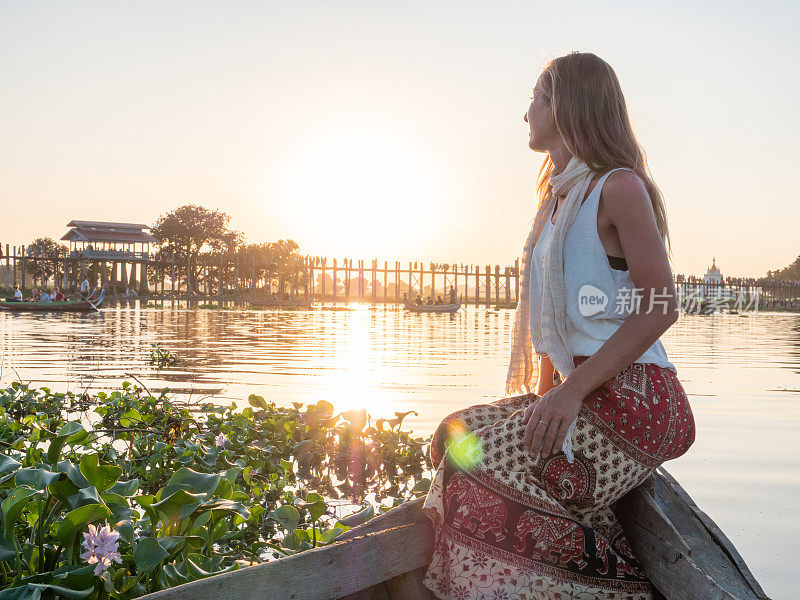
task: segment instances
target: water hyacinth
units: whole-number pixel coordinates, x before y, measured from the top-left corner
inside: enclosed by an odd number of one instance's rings
[[[0,499],[6,508],[16,502],[12,542],[20,552],[4,552],[0,543],[0,597],[27,596],[25,586],[53,586],[61,597],[78,598],[89,585],[78,573],[87,573],[96,588],[85,598],[127,600],[180,585],[202,573],[219,574],[333,543],[342,530],[319,489],[335,500],[355,496],[358,502],[373,492],[378,500],[406,498],[425,490],[418,482],[424,473],[424,441],[411,438],[406,432],[363,430],[362,418],[338,424],[332,405],[324,401],[307,406],[277,407],[254,395],[249,402],[259,413],[205,402],[198,412],[174,404],[163,389],[157,398],[125,383],[120,390],[85,400],[97,404],[98,430],[67,419],[78,410],[86,410],[83,395],[35,389],[16,382],[6,388],[0,387],[0,440],[21,440],[0,453],[0,476],[11,483],[0,487]],[[54,474],[62,471],[83,473],[81,501],[90,498],[113,513],[75,531],[75,519],[94,518],[101,509],[82,509],[65,525],[52,526],[52,510],[40,510],[57,502],[71,508],[72,485],[48,485]],[[156,495],[186,488],[163,505],[169,522],[161,521],[158,508],[148,511]],[[387,477],[370,481],[380,463],[386,465]],[[201,552],[191,537],[214,541]],[[353,445],[359,446],[358,470],[353,472]],[[27,484],[49,483],[37,496]],[[333,479],[347,481],[343,489],[330,486]],[[36,450],[43,440],[50,440],[47,451]],[[124,454],[113,445],[117,440],[125,442]],[[298,515],[299,498],[309,515]]]
[[[120,534],[116,531],[112,531],[108,525],[98,528],[92,524],[88,524],[89,532],[83,532],[84,539],[81,545],[87,550],[80,555],[80,558],[84,560],[89,564],[96,564],[94,571],[94,575],[99,575],[112,565],[112,560],[118,563],[122,562],[120,553],[118,551],[118,539]]]

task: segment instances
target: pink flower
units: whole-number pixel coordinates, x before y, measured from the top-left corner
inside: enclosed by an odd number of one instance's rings
[[[215,441],[216,446],[224,449],[227,443],[227,438],[224,433],[220,432],[218,436],[216,436]]]
[[[94,571],[94,575],[99,575],[112,565],[112,561],[121,563],[121,556],[118,550],[118,543],[119,533],[116,531],[112,531],[108,525],[99,528],[92,524],[88,524],[89,532],[83,532],[84,539],[81,545],[87,550],[80,555],[80,558],[84,560],[89,564],[96,564]]]

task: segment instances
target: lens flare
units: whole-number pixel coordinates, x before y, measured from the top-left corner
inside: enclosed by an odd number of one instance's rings
[[[453,463],[463,470],[468,470],[474,467],[483,460],[484,453],[483,446],[480,437],[465,428],[463,424],[459,423],[452,423],[449,428],[448,443],[446,449],[447,454],[452,459]]]

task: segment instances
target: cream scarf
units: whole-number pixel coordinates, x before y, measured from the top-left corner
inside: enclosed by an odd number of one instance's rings
[[[564,170],[560,173],[550,175],[551,192],[537,211],[532,228],[524,245],[519,296],[513,328],[511,354],[505,390],[506,395],[530,393],[533,370],[533,353],[549,355],[551,362],[561,375],[562,382],[574,369],[573,357],[567,345],[566,328],[566,294],[565,290],[563,250],[565,234],[574,221],[595,173],[581,160],[573,156]],[[555,198],[566,194],[555,223],[549,247],[544,257],[541,321],[531,324],[529,298],[532,251],[545,224],[545,219],[550,219],[555,205]],[[571,445],[571,437],[575,424],[574,420],[566,435],[562,448],[570,463],[574,461]]]

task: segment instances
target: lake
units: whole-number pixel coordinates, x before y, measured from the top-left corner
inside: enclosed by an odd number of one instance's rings
[[[134,376],[151,391],[166,387],[192,401],[210,397],[217,402],[232,401],[244,407],[251,392],[282,405],[329,400],[338,411],[364,406],[373,418],[393,417],[395,411],[417,410],[404,421],[404,429],[427,436],[445,415],[468,405],[502,398],[514,311],[467,307],[455,315],[408,314],[394,306],[350,305],[351,310],[278,311],[208,310],[166,305],[163,309],[140,308],[134,305],[106,308],[98,314],[33,315],[0,313],[0,381],[23,380],[55,390],[110,390]],[[800,314],[759,312],[745,316],[727,314],[685,315],[661,338],[691,402],[697,428],[696,441],[686,455],[663,465],[733,541],[771,599],[795,598],[796,571],[794,550],[800,527]],[[183,360],[176,366],[161,370],[147,363],[154,343],[177,353]]]

